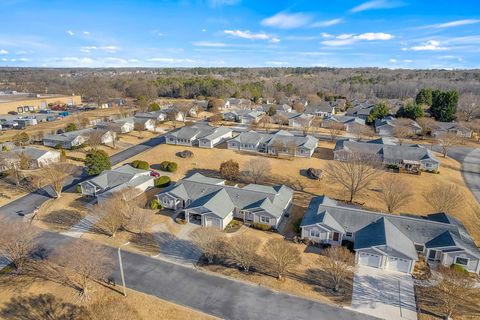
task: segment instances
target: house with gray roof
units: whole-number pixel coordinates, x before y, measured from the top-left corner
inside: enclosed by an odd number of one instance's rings
[[[38,148],[32,147],[16,147],[16,146],[10,150],[6,151],[0,151],[0,163],[3,163],[0,166],[0,172],[7,170],[10,165],[20,165],[21,157],[25,157],[28,161],[28,169],[37,169],[60,161],[60,152],[51,150],[43,150]]]
[[[460,221],[445,213],[430,214],[425,217],[409,215],[396,215],[364,210],[340,204],[326,196],[320,196],[312,199],[301,223],[301,237],[319,243],[334,245],[341,245],[344,240],[352,241],[355,254],[355,260],[357,264],[406,273],[411,273],[419,254],[424,255],[429,264],[434,266],[439,264],[448,267],[453,264],[459,264],[470,272],[479,274],[480,270],[480,251]]]
[[[265,114],[265,112],[260,110],[255,110],[244,109],[240,110],[234,110],[222,113],[222,116],[224,120],[237,122],[243,124],[257,123]]]
[[[189,146],[198,146],[202,148],[212,148],[222,142],[232,138],[233,136],[233,131],[231,129],[222,126],[218,127],[214,127],[206,125],[196,125],[192,126],[186,126],[174,131],[167,134],[166,139],[166,143],[169,144]]]
[[[104,144],[112,143],[116,136],[116,132],[101,129],[91,128],[84,129],[58,134],[48,134],[43,137],[43,145],[51,147],[55,147],[60,146],[65,149],[71,149],[82,145],[87,142],[89,138],[92,134],[101,133],[101,143]]]
[[[158,110],[160,111],[144,112],[137,112],[134,117],[137,119],[151,119],[154,121],[165,121],[167,117],[167,113],[166,110]]]
[[[104,201],[106,199],[114,193],[129,189],[135,190],[131,196],[135,196],[153,187],[154,185],[154,178],[149,170],[143,170],[134,168],[127,164],[118,168],[110,170],[106,170],[99,175],[80,183],[81,193],[86,196],[95,197],[98,202]]]
[[[396,118],[389,116],[384,118],[375,120],[374,125],[376,133],[382,136],[393,136],[395,132],[395,128],[399,126],[406,127],[411,135],[419,134],[422,132],[422,128],[418,124],[418,123],[413,120],[408,121],[408,123],[403,124],[399,124]]]
[[[326,118],[322,121],[321,126],[324,128],[328,128],[331,123],[339,123],[343,124],[346,132],[353,132],[354,129],[358,126],[365,126],[366,124],[365,119],[363,119],[358,117],[350,116],[338,115],[334,115]]]
[[[473,137],[472,136],[473,131],[469,128],[463,125],[456,122],[436,122],[435,127],[436,128],[432,129],[431,134],[433,137],[437,137],[443,135],[441,134],[449,133],[453,133],[460,137],[469,138]]]
[[[423,146],[419,145],[397,145],[392,139],[379,139],[372,140],[365,142],[360,142],[349,139],[342,139],[337,141],[334,150],[334,159],[338,161],[344,161],[351,153],[367,156],[371,158],[375,157],[385,165],[395,165],[402,169],[409,171],[415,168],[420,170],[433,171],[438,170],[441,162],[436,158],[430,150]]]
[[[303,113],[291,113],[289,117],[288,118],[288,125],[291,127],[298,128],[302,128],[309,127],[311,124],[313,120],[314,116],[312,115],[307,114]]]
[[[134,130],[134,126],[135,122],[133,117],[128,117],[130,118],[126,118],[110,121],[108,121],[102,122],[96,125],[96,128],[99,129],[109,130],[117,133],[117,134],[130,132]]]
[[[185,213],[186,222],[198,224],[205,227],[215,227],[223,230],[234,218],[243,220],[247,223],[260,223],[267,224],[276,229],[287,211],[289,211],[294,191],[285,185],[273,186],[250,184],[243,187],[226,185],[224,180],[206,177],[198,173],[179,181],[174,185],[155,195],[162,207]]]
[[[319,140],[310,135],[300,136],[294,135],[287,131],[281,130],[273,134],[267,133],[260,133],[253,131],[243,132],[227,142],[227,148],[232,150],[265,153],[277,156],[280,155],[287,155],[299,157],[311,157],[316,149]]]
[[[309,104],[306,108],[304,112],[306,114],[314,115],[315,116],[325,118],[335,115],[336,111],[336,107],[333,103],[325,101],[323,101],[313,104]]]
[[[286,104],[270,104],[266,103],[268,104],[264,104],[259,107],[259,110],[266,112],[268,112],[272,107],[276,112],[280,111],[285,112],[292,112],[292,108],[290,105]]]
[[[375,106],[375,104],[367,101],[363,102],[354,103],[353,106],[347,109],[346,114],[348,116],[357,117],[366,120]]]

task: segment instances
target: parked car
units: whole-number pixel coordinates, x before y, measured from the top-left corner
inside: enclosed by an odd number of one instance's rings
[[[150,170],[150,176],[154,177],[158,178],[156,177],[160,177],[160,173],[152,170],[151,172]]]

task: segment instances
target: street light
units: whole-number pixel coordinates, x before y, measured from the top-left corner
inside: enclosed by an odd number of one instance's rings
[[[122,282],[123,288],[123,292],[125,297],[127,296],[125,283],[125,279],[124,274],[122,261],[121,254],[121,247],[124,246],[128,245],[131,242],[126,242],[118,247],[118,253],[119,263],[121,275]]]

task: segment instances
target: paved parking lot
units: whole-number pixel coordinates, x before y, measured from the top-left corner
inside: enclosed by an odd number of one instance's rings
[[[385,270],[364,266],[356,266],[354,278],[352,298],[352,303],[349,309],[383,319],[396,320],[417,320],[416,306],[414,293],[413,280],[411,276],[407,274]]]

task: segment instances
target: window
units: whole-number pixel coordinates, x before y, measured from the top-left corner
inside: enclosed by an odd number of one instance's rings
[[[348,237],[352,237],[353,235],[353,233],[351,232],[346,232],[346,236]]]
[[[423,252],[424,250],[424,246],[420,244],[415,244],[415,248],[417,252]]]
[[[425,163],[426,168],[431,168],[432,167],[431,163],[427,163],[429,162]]]
[[[319,238],[320,236],[320,232],[317,230],[310,230],[310,237],[315,237]]]
[[[269,217],[263,216],[261,216],[260,219],[261,222],[264,223],[269,223]]]
[[[469,259],[468,258],[456,257],[455,260],[455,264],[464,265],[462,266],[467,266],[469,261]]]

